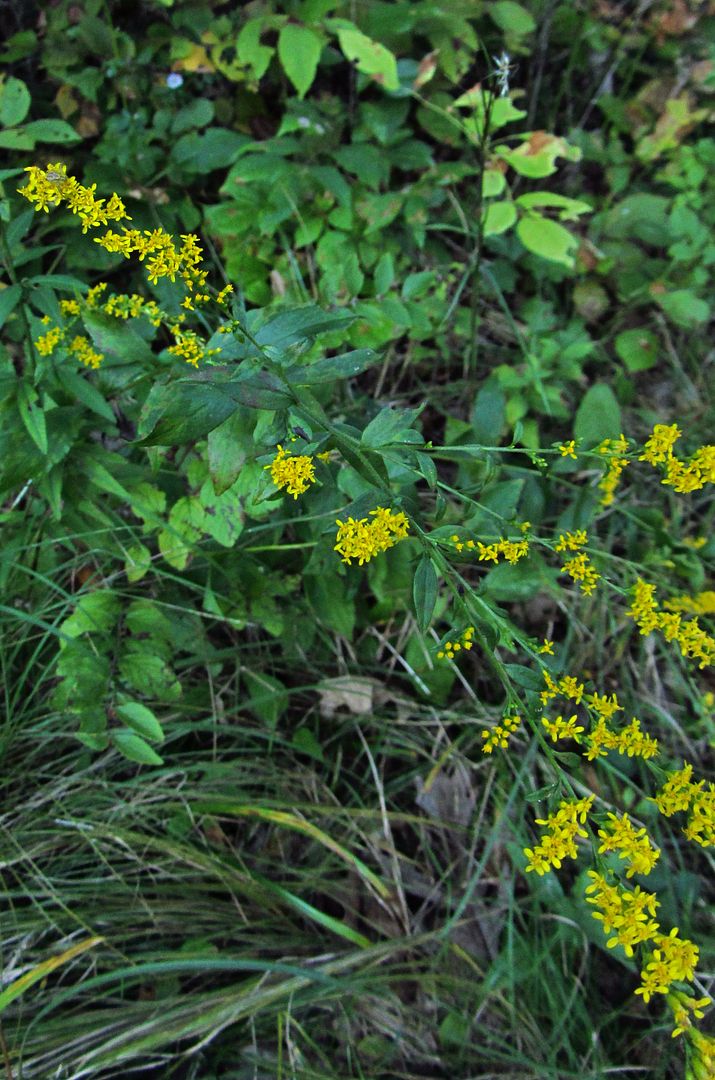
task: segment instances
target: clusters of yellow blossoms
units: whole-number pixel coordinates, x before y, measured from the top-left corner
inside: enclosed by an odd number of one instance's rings
[[[447,640],[441,650],[437,652],[437,659],[445,659],[452,660],[458,652],[463,650],[468,651],[472,650],[475,630],[474,626],[468,626],[458,639],[452,640]]]
[[[479,561],[498,563],[501,554],[510,564],[514,565],[529,554],[529,544],[527,539],[513,540],[502,538],[495,542],[487,544],[470,539],[463,541],[458,534],[454,534],[449,538],[457,552],[461,553],[465,549],[470,552],[476,551]]]
[[[570,552],[575,554],[561,566],[561,572],[566,573],[578,584],[581,591],[586,595],[591,595],[601,575],[597,573],[588,556],[582,549],[588,542],[588,537],[585,530],[577,530],[573,532],[568,532],[559,535],[554,550],[558,553]]]
[[[608,507],[614,502],[616,490],[619,484],[623,471],[630,463],[628,458],[623,456],[628,449],[628,441],[622,433],[617,439],[604,439],[597,448],[597,452],[606,458],[607,465],[606,470],[598,485],[599,490],[603,492],[600,502],[603,507]]]
[[[291,455],[286,452],[282,445],[278,444],[277,453],[272,462],[264,468],[269,470],[274,484],[280,489],[285,488],[294,499],[307,491],[311,483],[315,482],[315,469],[312,456],[306,455]]]
[[[684,657],[698,660],[700,669],[711,665],[715,660],[715,639],[700,627],[697,617],[684,621],[679,611],[661,611],[655,595],[655,586],[639,579],[632,590],[633,599],[628,613],[638,627],[641,635],[647,635],[656,630],[660,631],[667,641],[677,641]]]
[[[715,786],[712,782],[706,785],[704,780],[692,783],[693,765],[685,762],[682,769],[669,773],[667,780],[653,800],[662,814],[668,818],[678,812],[688,812],[687,826],[682,830],[686,838],[704,847],[715,847]]]
[[[513,714],[504,717],[501,722],[490,729],[482,732],[481,735],[483,741],[482,751],[485,755],[492,753],[494,749],[499,748],[503,749],[507,748],[510,737],[517,730],[521,724],[521,717],[517,714]]]
[[[577,858],[576,838],[580,837],[587,838],[588,832],[581,827],[586,821],[595,797],[591,795],[576,801],[562,800],[559,804],[557,811],[544,819],[536,819],[536,824],[546,826],[546,830],[542,835],[538,844],[533,849],[525,848],[524,852],[528,858],[526,873],[534,871],[541,877],[554,868],[560,868],[563,858]]]
[[[380,507],[370,512],[372,522],[365,518],[356,520],[349,516],[346,522],[336,521],[338,528],[334,550],[341,554],[343,562],[350,564],[354,558],[361,565],[380,553],[386,551],[408,535],[409,523],[403,512],[394,512],[390,509]]]
[[[655,467],[661,465],[665,465],[665,476],[661,482],[680,493],[688,493],[702,489],[706,483],[715,483],[715,445],[703,445],[689,459],[678,459],[673,452],[673,447],[683,434],[676,424],[668,425],[658,424],[645,444],[644,451],[638,460],[645,461]]]

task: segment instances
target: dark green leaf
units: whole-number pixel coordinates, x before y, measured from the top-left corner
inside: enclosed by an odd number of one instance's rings
[[[128,759],[134,762],[145,765],[163,765],[163,760],[142,737],[129,730],[119,730],[111,732],[111,739],[115,747]]]
[[[16,284],[7,287],[0,292],[0,327],[2,327],[6,320],[17,305],[22,295],[22,290],[20,285]]]
[[[154,714],[147,706],[135,701],[130,701],[116,706],[116,713],[132,730],[145,739],[155,742],[162,742],[164,738],[164,733],[160,723]]]
[[[422,632],[426,630],[432,618],[438,594],[438,578],[432,560],[425,554],[420,560],[416,569],[413,582],[413,599],[418,626]]]
[[[606,438],[617,438],[622,429],[620,407],[609,385],[597,383],[589,388],[582,400],[577,411],[574,426],[574,437],[583,440],[586,445],[594,445]]]
[[[11,76],[0,87],[0,126],[12,128],[23,121],[29,110],[31,102],[31,96],[24,82]]]
[[[292,385],[310,385],[323,383],[335,380],[349,378],[357,375],[379,362],[381,358],[380,354],[371,349],[358,349],[334,357],[330,357],[319,360],[303,367],[294,366],[285,371],[287,381]]]

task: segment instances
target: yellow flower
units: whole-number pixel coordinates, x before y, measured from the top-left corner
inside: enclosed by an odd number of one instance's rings
[[[76,335],[69,346],[69,351],[87,367],[94,369],[99,368],[104,357],[102,354],[94,350],[87,338],[81,335]]]
[[[312,456],[303,455],[288,455],[279,443],[277,453],[272,462],[263,468],[270,470],[273,483],[280,489],[285,488],[294,499],[307,491],[311,483],[315,482],[315,474]]]
[[[527,873],[533,871],[542,876],[553,868],[560,868],[563,858],[577,858],[576,839],[580,837],[588,837],[588,832],[578,826],[585,822],[594,800],[594,795],[578,800],[572,801],[562,800],[556,813],[549,815],[547,819],[536,819],[536,824],[548,826],[538,844],[533,849],[525,848],[524,852],[529,858],[525,869]]]
[[[619,851],[619,858],[627,860],[628,868],[625,876],[629,878],[636,874],[648,875],[659,859],[660,850],[652,847],[644,827],[636,830],[626,813],[621,817],[608,813],[609,823],[606,828],[598,831],[598,835],[602,842],[598,850],[600,854],[615,851]]]
[[[654,427],[653,432],[644,446],[644,453],[639,457],[639,461],[645,461],[654,466],[664,462],[672,456],[672,449],[676,441],[680,438],[682,433],[676,424],[670,425],[659,424]]]
[[[577,717],[575,713],[567,721],[560,715],[553,721],[543,718],[542,723],[553,742],[562,739],[572,738],[577,742],[581,742],[580,734],[585,730],[583,726],[577,725]]]
[[[562,457],[570,457],[577,460],[576,447],[576,440],[569,440],[569,441],[558,444],[557,448]]]
[[[361,565],[380,553],[387,550],[402,539],[406,538],[409,527],[408,520],[403,512],[394,512],[390,509],[379,507],[369,513],[375,519],[369,522],[367,518],[356,520],[351,517],[345,523],[337,519],[338,530],[334,549],[342,555],[342,561],[350,565],[353,558]]]
[[[543,654],[554,655],[554,643],[551,639],[544,638],[542,645],[538,649],[538,653]]]
[[[509,739],[521,724],[521,717],[517,714],[503,717],[500,724],[495,725],[491,730],[481,732],[481,737],[484,742],[482,748],[483,754],[491,754],[496,748],[507,749]]]

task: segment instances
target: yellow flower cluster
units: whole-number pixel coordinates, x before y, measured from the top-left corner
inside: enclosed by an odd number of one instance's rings
[[[689,493],[703,488],[705,484],[715,482],[715,445],[703,445],[688,459],[678,459],[673,452],[673,447],[682,434],[677,425],[659,425],[654,426],[653,432],[644,446],[644,453],[638,458],[654,466],[665,464],[665,474],[662,483],[681,493]]]
[[[298,496],[306,492],[311,484],[316,481],[312,455],[289,455],[279,443],[277,447],[277,453],[272,462],[264,468],[269,470],[274,484],[280,489],[286,488],[288,494],[297,500]]]
[[[502,538],[498,541],[487,545],[470,539],[464,541],[460,539],[459,535],[454,534],[449,539],[460,554],[465,548],[469,551],[478,551],[478,560],[483,561],[491,561],[498,563],[500,554],[513,565],[529,554],[529,540],[523,539],[515,541]]]
[[[684,761],[683,769],[669,773],[666,782],[653,800],[662,814],[668,818],[677,812],[688,811],[688,823],[682,831],[686,838],[705,848],[715,846],[715,784],[709,783],[706,788],[704,780],[692,783],[693,765]]]
[[[379,507],[369,513],[375,519],[369,522],[367,518],[356,520],[351,517],[345,522],[337,520],[338,530],[334,549],[341,554],[343,563],[351,564],[352,559],[358,559],[359,566],[368,561],[379,553],[387,550],[406,537],[409,527],[408,520],[403,512],[396,513],[389,509]]]
[[[629,458],[623,456],[628,448],[628,441],[622,433],[618,439],[606,439],[597,447],[597,452],[605,456],[607,460],[606,471],[598,485],[599,490],[603,492],[600,502],[601,506],[606,507],[612,505],[623,470],[630,464]]]
[[[655,586],[638,579],[632,590],[633,597],[631,606],[627,613],[636,623],[641,635],[648,635],[654,630],[660,630],[667,641],[677,641],[684,657],[697,659],[701,669],[710,665],[715,661],[715,639],[700,627],[697,617],[684,621],[679,612],[661,612],[655,596]]]
[[[694,596],[684,595],[674,597],[664,602],[663,607],[670,611],[677,611],[690,614],[707,615],[715,614],[715,591],[709,590],[698,593]]]
[[[543,667],[542,674],[547,688],[540,693],[542,705],[546,705],[550,700],[560,695],[574,701],[578,706],[581,702],[585,689],[584,684],[580,683],[572,676],[564,676],[558,683],[553,679],[547,669]]]
[[[154,300],[148,301],[138,294],[112,294],[101,308],[104,312],[116,318],[125,320],[138,317],[142,314],[146,315],[154,326],[161,325],[162,320],[167,318]]]
[[[198,269],[202,259],[202,250],[194,233],[181,235],[182,244],[177,248],[172,237],[162,228],[141,231],[123,228],[122,234],[109,230],[103,236],[95,238],[95,242],[111,253],[118,253],[129,259],[132,254],[137,254],[142,262],[146,259],[146,269],[148,280],[155,284],[163,276],[174,282],[178,275],[190,290],[199,294],[196,298],[205,301],[209,297],[200,291],[206,284],[207,272]]]
[[[627,860],[626,876],[630,878],[635,874],[648,875],[659,859],[660,850],[651,846],[645,827],[636,830],[627,813],[619,818],[616,814],[608,813],[609,822],[606,828],[598,830],[598,835],[602,842],[598,850],[600,854],[617,851],[621,859]]]
[[[456,653],[462,650],[469,651],[473,648],[473,638],[475,631],[474,626],[469,626],[456,641],[450,640],[446,641],[442,649],[437,652],[437,659],[454,659]]]
[[[566,561],[561,568],[561,572],[569,575],[573,581],[578,583],[581,591],[586,595],[590,595],[595,589],[600,576],[591,563],[588,555],[580,549],[588,543],[588,537],[585,530],[577,530],[575,533],[569,532],[559,535],[554,549],[557,553],[568,552],[575,553],[572,558]]]
[[[654,947],[646,956],[646,962],[641,972],[641,986],[634,992],[648,1002],[655,993],[667,994],[672,984],[679,981],[691,981],[694,977],[699,955],[698,945],[686,939],[679,938],[677,926],[667,935],[661,933],[655,934],[651,940]]]
[[[582,799],[573,801],[562,800],[556,812],[545,819],[536,819],[536,823],[547,827],[546,832],[541,836],[539,844],[533,849],[525,848],[524,852],[528,858],[526,873],[534,871],[541,877],[554,867],[559,868],[563,858],[577,858],[576,837],[588,837],[588,832],[579,826],[585,822],[594,800],[594,795]]]
[[[565,442],[564,442],[557,445],[557,449],[563,458],[570,457],[574,459],[577,459],[576,448],[576,440],[570,440]]]
[[[56,347],[62,339],[64,335],[64,331],[58,325],[50,328],[47,332],[36,339],[34,343],[37,350],[42,356],[47,356],[51,355]],[[45,316],[42,321],[47,325],[50,322],[49,317]]]
[[[199,362],[221,352],[220,348],[207,349],[205,341],[192,330],[182,330],[177,327],[173,330],[175,341],[174,345],[170,346],[167,351],[171,354],[183,359],[194,367],[198,368]]]
[[[104,357],[102,354],[94,350],[87,338],[81,335],[76,335],[70,343],[68,348],[70,353],[83,363],[87,367],[94,369],[99,368]]]
[[[580,736],[585,729],[577,724],[577,715],[573,714],[569,719],[565,719],[560,715],[553,721],[546,718],[542,718],[542,724],[545,728],[552,741],[555,742],[560,739],[572,739],[578,743],[581,741]]]
[[[668,994],[666,1000],[672,1011],[675,1024],[672,1034],[673,1038],[692,1029],[692,1022],[691,1015],[699,1019],[704,1016],[703,1009],[712,1003],[709,997],[698,999],[693,998],[681,991],[671,989]],[[709,1040],[712,1044],[712,1073],[703,1074],[704,1080],[715,1075],[715,1040]]]
[[[642,731],[639,720],[634,717],[629,725],[617,732],[610,728],[603,716],[599,716],[597,722],[590,730],[586,740],[587,746],[585,757],[590,761],[606,755],[610,749],[629,757],[638,757],[647,760],[658,755],[659,747],[656,739]]]
[[[660,928],[654,917],[660,903],[654,894],[646,893],[637,885],[634,890],[625,889],[618,885],[611,884],[597,871],[588,871],[588,875],[592,880],[585,890],[588,903],[600,909],[592,914],[595,920],[602,922],[605,935],[614,935],[606,942],[609,949],[621,944],[628,957],[632,957],[636,946],[654,938]]]
[[[73,214],[79,216],[83,224],[83,233],[94,227],[107,225],[109,221],[131,220],[120,197],[115,192],[107,202],[103,199],[95,199],[96,184],[86,187],[80,184],[74,177],[68,176],[66,166],[62,163],[48,164],[46,171],[32,165],[24,170],[29,174],[26,186],[17,190],[33,205],[35,210],[48,213],[50,207],[56,207],[64,203]]]
[[[497,748],[505,749],[508,745],[508,740],[521,724],[521,716],[514,714],[503,718],[500,724],[495,725],[491,730],[481,732],[481,737],[484,742],[482,748],[483,754],[490,754]]]

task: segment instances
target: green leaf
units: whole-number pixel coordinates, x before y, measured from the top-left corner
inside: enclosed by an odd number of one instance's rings
[[[145,765],[163,765],[163,760],[142,737],[129,730],[119,730],[111,732],[111,739],[115,747],[128,759],[134,762]]]
[[[98,634],[109,633],[114,629],[119,613],[119,600],[115,593],[108,589],[100,589],[83,594],[78,600],[74,612],[63,621],[60,628],[65,637],[79,637],[82,633]]]
[[[311,341],[321,334],[343,329],[351,324],[356,318],[354,313],[344,311],[328,312],[314,305],[309,305],[281,311],[270,317],[253,335],[260,346],[268,346],[283,350],[301,341]]]
[[[278,42],[278,54],[280,62],[286,75],[295,88],[300,98],[304,96],[314,81],[323,45],[321,39],[314,31],[303,25],[290,22],[281,27]]]
[[[388,406],[381,410],[365,428],[361,437],[361,445],[366,448],[375,449],[388,445],[393,442],[400,441],[397,437],[410,428],[412,421],[419,415],[420,409],[413,409],[400,411]]]
[[[17,305],[22,295],[22,288],[18,283],[7,287],[0,292],[0,328],[2,327],[9,316]]]
[[[129,641],[126,646],[119,665],[119,672],[124,682],[138,693],[150,698],[171,702],[181,697],[181,686],[174,672],[160,656],[150,654],[147,650],[147,643],[140,641]]]
[[[253,430],[255,426],[255,415],[242,406],[237,406],[234,412],[224,421],[208,434],[208,457],[209,471],[215,494],[220,495],[232,486],[253,448]]]
[[[18,129],[10,129],[0,132],[0,148],[18,150],[30,150],[34,149],[35,141],[22,127]]]
[[[171,131],[174,136],[194,128],[204,127],[210,123],[214,115],[214,105],[209,99],[196,97],[176,113],[171,125]]]
[[[330,19],[328,23],[329,27],[336,30],[341,50],[348,60],[355,62],[358,70],[372,78],[387,90],[393,91],[399,89],[399,82],[396,59],[393,53],[384,46],[368,37],[346,20]]]
[[[307,727],[304,726],[297,729],[292,738],[292,746],[298,751],[306,754],[319,762],[325,761],[321,746],[313,732]]]
[[[107,420],[112,424],[116,424],[116,417],[111,407],[96,387],[83,375],[63,365],[57,365],[55,372],[59,383],[74,397],[85,405],[93,412]]]
[[[160,723],[154,714],[147,706],[135,701],[130,701],[116,706],[116,713],[132,730],[145,739],[155,742],[163,742],[165,736]]]
[[[316,361],[304,367],[292,367],[286,371],[286,377],[289,383],[297,386],[319,384],[335,380],[350,378],[361,373],[381,360],[380,354],[371,349],[364,348]]]
[[[12,128],[23,121],[29,110],[31,102],[31,97],[26,85],[22,80],[9,76],[0,87],[0,126]]]
[[[195,379],[186,378],[164,383],[154,383],[141,410],[137,433],[143,445],[182,445],[196,440],[206,435],[225,421],[237,408],[236,400],[225,391],[224,387]]]
[[[438,578],[430,556],[424,555],[420,560],[416,569],[413,582],[413,599],[418,626],[423,633],[430,623],[434,610],[438,593]]]
[[[46,455],[48,451],[47,429],[44,410],[36,404],[37,394],[24,380],[18,387],[18,409],[24,425],[28,433],[42,454]]]
[[[588,203],[548,191],[535,191],[518,196],[515,201],[521,208],[530,209],[546,207],[557,208],[561,211],[559,215],[560,220],[576,220],[578,216],[584,213],[592,212],[592,207]]]
[[[580,241],[561,225],[534,212],[529,212],[526,216],[520,219],[516,228],[516,232],[523,245],[531,252],[543,258],[557,262],[571,269],[574,265],[573,251],[577,249]]]
[[[95,346],[101,353],[109,355],[124,363],[139,363],[154,364],[154,355],[150,346],[132,327],[101,311],[90,309],[82,311],[82,320]]]
[[[24,132],[32,138],[34,142],[60,144],[64,145],[81,141],[81,136],[72,128],[70,124],[63,120],[46,119],[30,122],[24,126]]]
[[[516,220],[517,214],[514,203],[510,201],[491,202],[487,207],[484,219],[483,236],[498,235],[504,232],[512,226]]]
[[[664,293],[652,292],[653,297],[671,321],[677,325],[686,329],[696,327],[708,321],[710,314],[710,309],[708,303],[699,297],[690,289],[681,289],[670,292]]]
[[[506,34],[522,37],[532,33],[536,27],[536,22],[530,12],[520,4],[510,0],[498,0],[487,6],[486,11],[492,19]]]
[[[634,373],[652,368],[657,363],[657,339],[649,330],[636,328],[621,332],[616,338],[614,343],[615,351],[625,365],[627,370]]]
[[[247,669],[244,674],[249,693],[248,706],[256,716],[267,724],[269,728],[274,729],[279,719],[288,706],[288,695],[284,685],[277,679],[262,672],[253,672]]]
[[[138,542],[131,545],[126,549],[126,554],[124,567],[128,582],[133,583],[142,579],[151,567],[151,551],[143,544]]]
[[[594,445],[606,438],[617,438],[621,432],[622,425],[620,408],[611,388],[605,384],[595,384],[589,388],[580,404],[576,414],[574,425],[574,437],[583,440],[586,445]]]

